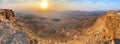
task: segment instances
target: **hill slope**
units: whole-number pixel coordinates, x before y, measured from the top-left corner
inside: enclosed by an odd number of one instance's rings
[[[12,10],[8,9],[0,9],[0,44],[37,44],[38,43],[36,39],[32,37],[36,36],[37,37],[35,34],[28,30],[27,29],[24,24],[17,21],[16,20],[14,14],[14,12]]]

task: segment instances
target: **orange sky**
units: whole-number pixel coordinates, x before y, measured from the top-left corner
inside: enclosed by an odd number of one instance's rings
[[[49,7],[45,10],[103,10],[116,9],[120,9],[119,2],[120,4],[120,0],[113,0],[115,1],[111,0],[47,0],[48,6]],[[40,10],[38,9],[42,10],[40,6],[38,5],[40,4],[42,0],[28,0],[30,1],[26,0],[0,0],[0,5],[1,7],[0,8],[4,8],[15,9],[35,9]]]

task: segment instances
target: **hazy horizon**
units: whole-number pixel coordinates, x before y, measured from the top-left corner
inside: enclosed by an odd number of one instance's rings
[[[52,10],[50,11],[55,10],[74,10],[89,11],[99,11],[114,10],[119,10],[120,8],[119,4],[120,2],[119,0],[113,0],[115,1],[111,0],[46,0],[46,2],[48,5],[47,11],[48,10]],[[0,8],[7,9],[5,8],[10,9],[23,10],[21,9],[26,10],[42,10],[40,6],[40,3],[45,0],[28,0],[30,1],[26,0],[11,0],[13,1],[9,0],[1,0],[0,3],[1,8],[0,6]]]

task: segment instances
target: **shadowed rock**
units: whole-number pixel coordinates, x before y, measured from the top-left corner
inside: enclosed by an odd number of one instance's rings
[[[12,10],[8,9],[0,9],[0,44],[37,44],[36,39],[32,39],[31,37],[33,36],[29,36],[29,32],[28,31],[24,31],[28,29],[26,28],[25,28],[23,24],[19,22],[18,23],[15,19],[14,12]],[[31,33],[31,35],[32,35],[32,34]]]
[[[118,13],[120,12],[116,11],[110,11],[106,14],[108,15],[101,16],[96,22],[93,26],[94,29],[90,31],[93,33],[90,35],[97,35],[92,37],[97,39],[95,40],[93,39],[94,42],[91,42],[91,39],[90,41],[91,43],[89,44],[94,44],[95,41],[95,44],[99,44],[100,40],[102,43],[100,44],[119,44],[120,42],[118,42],[120,39],[120,32],[119,34],[120,30],[120,16],[119,18],[120,15]]]

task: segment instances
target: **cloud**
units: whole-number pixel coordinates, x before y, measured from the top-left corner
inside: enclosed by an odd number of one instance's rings
[[[39,1],[37,0],[28,0],[30,1],[26,0],[0,0],[0,3],[23,3],[32,2]]]

